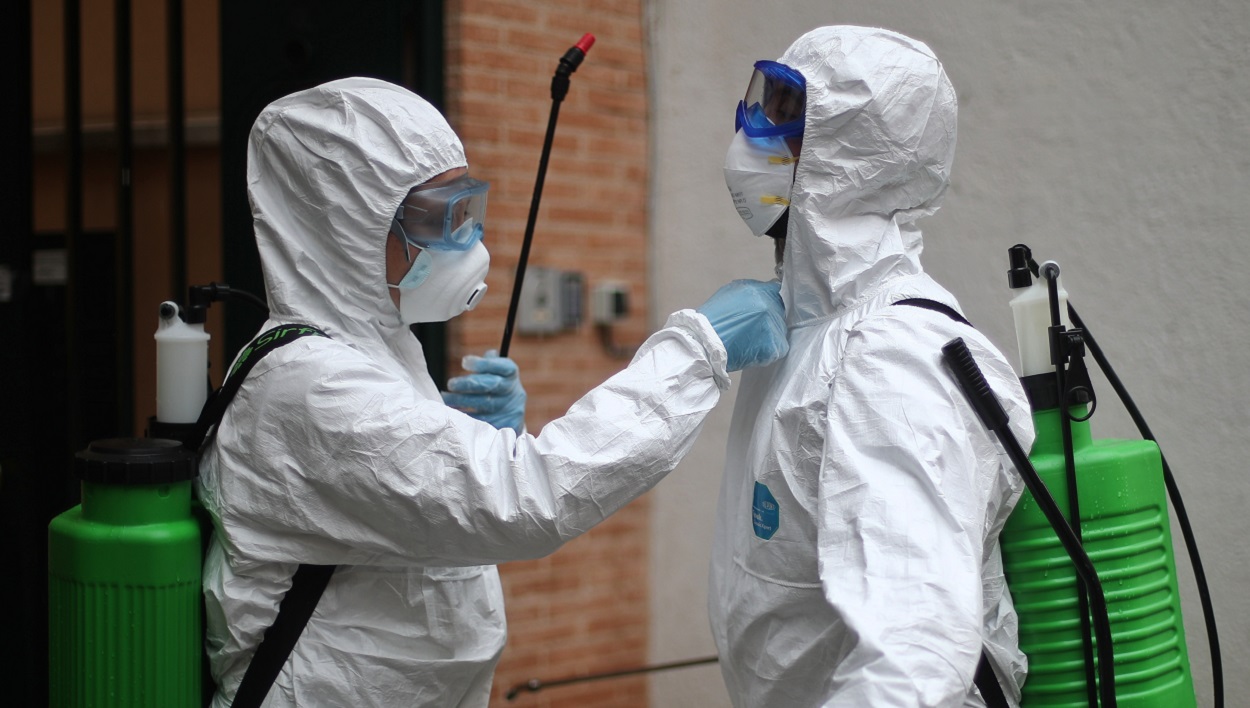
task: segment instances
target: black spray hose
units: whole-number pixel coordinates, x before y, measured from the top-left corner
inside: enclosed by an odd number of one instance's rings
[[[1072,528],[1078,542],[1083,546],[1083,537],[1072,433],[1065,368],[1068,358],[1064,340],[1064,329],[1060,314],[1057,279],[1061,271],[1057,263],[1049,261],[1041,265],[1040,273],[1047,281],[1051,325],[1050,332],[1051,361],[1054,365],[1059,404],[1060,423],[1065,463],[1065,474],[1068,490],[1069,508],[1068,512]],[[1087,589],[1078,577],[1076,585],[1087,689],[1087,699],[1090,706],[1097,706],[1096,672],[1090,627],[1089,602]]]
[[[1097,640],[1099,682],[1098,687],[1102,708],[1115,708],[1116,702],[1113,652],[1110,625],[1104,592],[1092,562],[1018,441],[1010,431],[1008,415],[993,393],[962,338],[955,338],[943,346],[943,354],[958,383],[984,425],[997,436],[1073,562],[1077,574],[1085,583],[1093,608],[1094,630]]]
[[[208,307],[213,303],[230,299],[244,301],[254,306],[268,318],[269,311],[267,303],[254,294],[230,286],[224,283],[212,282],[206,285],[193,285],[188,288],[188,302],[182,313],[184,321],[188,323],[201,323],[205,322]]]
[[[665,670],[677,669],[718,662],[718,656],[707,657],[629,669],[544,681],[536,678],[514,686],[504,695],[509,702],[515,700],[522,691],[535,692],[543,689],[597,680],[623,677],[648,673]]]
[[[1164,479],[1185,543],[1191,562],[1203,610],[1211,660],[1214,698],[1214,708],[1224,708],[1224,694],[1222,658],[1210,592],[1195,536],[1178,487],[1169,465],[1160,450]],[[1143,438],[1158,443],[1143,416],[1096,341],[1070,302],[1067,311],[1073,324],[1082,330],[1085,343],[1106,378],[1118,395],[1137,427]]]
[[[568,92],[571,74],[579,67],[595,40],[592,34],[587,33],[561,57],[551,84],[552,103],[525,232],[519,259],[502,342],[499,351],[501,357],[507,357],[509,349],[531,245],[555,131],[560,104]]]

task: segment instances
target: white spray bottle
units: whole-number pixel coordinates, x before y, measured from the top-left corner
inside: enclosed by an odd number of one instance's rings
[[[1032,278],[1027,268],[1027,250],[1017,251],[1024,247],[1018,246],[1010,251],[1012,269],[1009,273],[1013,290],[1017,293],[1010,302],[1014,318],[1020,361],[1020,374],[1022,378],[1042,374],[1053,374],[1056,368],[1051,356],[1050,331],[1052,324],[1047,281],[1043,278]],[[1058,301],[1061,322],[1066,329],[1073,329],[1067,310],[1068,295],[1060,279],[1056,278]]]
[[[157,344],[157,396],[156,419],[159,423],[192,424],[196,422],[209,393],[208,372],[208,344],[211,336],[204,331],[204,322],[187,323],[182,319],[179,306],[171,301],[161,303],[159,325],[154,337]]]

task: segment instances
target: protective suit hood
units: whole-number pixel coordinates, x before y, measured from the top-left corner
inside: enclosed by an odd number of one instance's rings
[[[273,102],[256,119],[249,137],[247,182],[272,321],[308,322],[362,350],[377,353],[386,350],[409,372],[425,370],[421,346],[402,324],[385,286],[386,236],[397,207],[411,188],[453,168],[467,166],[462,144],[440,113],[425,100],[402,87],[372,78],[347,78],[326,83]]]
[[[792,196],[782,281],[788,321],[793,326],[835,315],[872,296],[862,288],[920,272],[921,236],[911,222],[936,211],[947,186],[956,143],[956,94],[936,56],[925,44],[888,30],[848,26],[819,27],[797,39],[778,61],[801,72],[807,81],[807,116]]]

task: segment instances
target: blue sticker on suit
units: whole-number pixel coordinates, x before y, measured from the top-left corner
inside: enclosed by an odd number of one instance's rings
[[[752,509],[752,522],[755,535],[764,540],[770,539],[776,531],[779,525],[779,509],[775,498],[764,484],[756,482],[754,486],[754,491]]]

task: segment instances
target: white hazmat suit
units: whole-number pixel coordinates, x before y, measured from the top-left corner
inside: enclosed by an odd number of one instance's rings
[[[283,323],[308,323],[323,329],[331,338],[308,337],[279,348],[258,363],[232,403],[202,461],[199,492],[216,525],[204,570],[210,657],[218,688],[214,708],[227,707],[300,562],[339,566],[270,692],[265,706],[439,706],[485,706],[506,634],[502,591],[494,563],[548,555],[654,485],[684,456],[728,380],[725,349],[705,315],[683,309],[646,342],[630,366],[591,392],[535,436],[497,429],[445,406],[426,369],[423,353],[390,299],[384,275],[386,235],[397,206],[413,186],[467,163],[459,140],[435,108],[405,89],[373,79],[343,79],[281,99],[260,114],[250,135],[247,179],[271,312],[264,329]]]
[[[917,297],[959,309],[955,298],[921,270],[921,235],[911,222],[935,211],[947,185],[956,137],[956,95],[939,62],[926,45],[886,30],[827,26],[800,37],[779,60],[806,78],[806,121],[791,199],[781,279],[790,337],[790,355],[771,366],[744,372],[733,416],[713,550],[709,603],[712,625],[729,694],[736,706],[906,707],[983,705],[972,680],[984,645],[1013,705],[1027,666],[1018,648],[1016,619],[1002,571],[997,537],[1024,485],[943,364],[941,346],[956,336],[964,339],[1011,417],[1013,431],[1027,450],[1034,437],[1027,400],[1007,360],[979,332],[940,312],[895,303]]]

